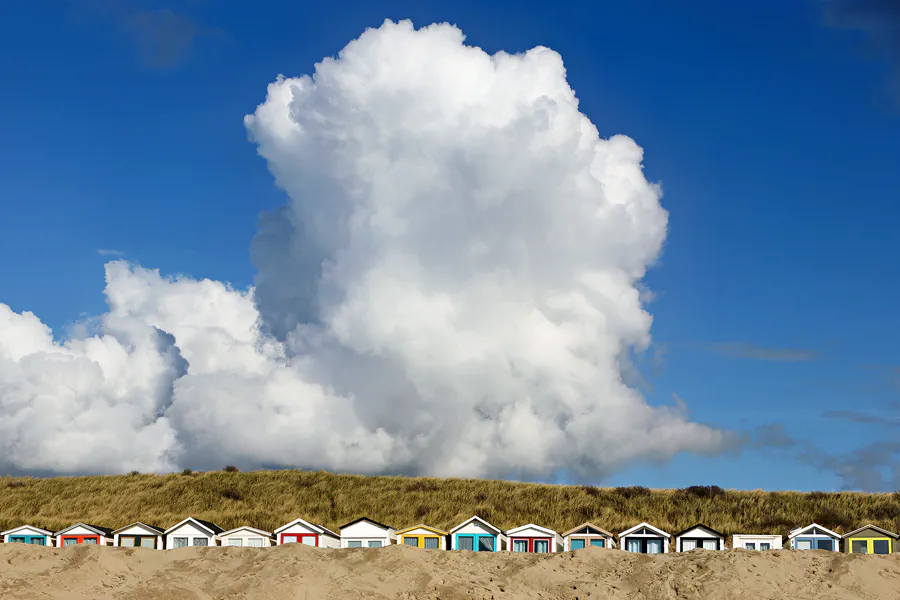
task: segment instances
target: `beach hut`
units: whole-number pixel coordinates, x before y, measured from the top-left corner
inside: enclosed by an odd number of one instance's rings
[[[396,542],[395,528],[382,524],[370,519],[363,517],[348,523],[340,527],[340,542],[342,548],[378,548],[391,545]]]
[[[791,549],[796,550],[815,550],[838,551],[841,537],[840,535],[817,524],[813,524],[795,529],[791,531],[788,537]]]
[[[44,546],[53,546],[53,533],[49,531],[30,525],[24,525],[0,533],[4,543],[21,543]]]
[[[400,544],[417,548],[446,550],[447,546],[448,532],[422,524],[396,531]]]
[[[477,516],[473,516],[459,525],[450,530],[451,538],[451,549],[456,550],[469,550],[477,552],[494,552],[506,549],[506,537],[503,531]]]
[[[269,547],[275,545],[272,532],[265,531],[247,526],[242,526],[219,534],[219,538],[222,546],[241,547]]]
[[[61,548],[76,545],[96,545],[107,546],[111,544],[113,537],[111,529],[94,525],[90,525],[82,523],[78,523],[55,533],[56,542],[56,546]]]
[[[644,522],[622,532],[618,535],[621,548],[628,552],[648,554],[653,554],[668,553],[670,544],[671,535],[645,522]]]
[[[614,548],[616,544],[613,534],[589,522],[586,522],[561,534],[564,541],[564,550],[566,551],[582,549],[586,547]]]
[[[898,534],[870,524],[846,534],[842,537],[844,553],[857,554],[889,554],[900,551],[897,547]]]
[[[297,518],[275,530],[276,543],[280,545],[287,543],[299,543],[311,546],[325,548],[341,548],[341,536],[321,525],[310,523],[301,518]]]
[[[563,537],[554,530],[533,524],[529,524],[511,529],[506,532],[508,547],[512,552],[529,553],[551,553],[563,551]]]
[[[705,525],[699,523],[679,533],[675,534],[675,552],[685,552],[697,549],[708,550],[725,550],[725,535]]]
[[[164,532],[162,528],[157,527],[139,522],[136,522],[113,532],[113,545],[124,547],[139,547],[163,550],[163,536]]]
[[[193,546],[198,547],[217,546],[218,537],[224,530],[216,524],[191,517],[188,517],[164,532],[166,549],[172,549]]]
[[[750,534],[736,534],[732,536],[732,549],[741,549],[762,551],[769,550],[778,550],[782,549],[782,535]]]

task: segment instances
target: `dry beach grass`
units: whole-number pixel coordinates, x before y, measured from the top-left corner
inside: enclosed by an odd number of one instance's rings
[[[399,546],[380,549],[326,550],[294,544],[264,549],[236,548],[187,548],[169,551],[82,546],[60,549],[11,544],[0,547],[0,598],[61,599],[126,598],[137,600],[170,597],[189,599],[227,598],[460,600],[465,599],[575,599],[784,600],[896,600],[900,594],[900,556],[855,556],[832,553],[777,551],[757,553],[747,551],[695,552],[650,557],[613,550],[591,549],[552,555],[428,551]]]
[[[27,523],[55,531],[79,521],[116,528],[137,520],[167,528],[189,515],[212,521],[226,528],[249,525],[271,530],[299,516],[332,528],[363,515],[400,528],[422,522],[449,529],[475,513],[505,529],[532,522],[563,531],[589,519],[614,533],[645,520],[673,533],[701,521],[729,535],[738,532],[785,534],[795,526],[816,522],[843,533],[870,522],[893,531],[900,531],[900,494],[734,491],[710,487],[696,487],[683,490],[648,490],[644,488],[599,488],[587,486],[562,486],[485,480],[355,476],[312,471],[280,470],[244,472],[221,471],[185,474],[39,478],[0,478],[0,529]]]

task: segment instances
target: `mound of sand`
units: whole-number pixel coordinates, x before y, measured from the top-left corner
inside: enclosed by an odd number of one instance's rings
[[[362,598],[409,599],[656,599],[709,600],[722,599],[835,600],[900,598],[900,556],[855,556],[823,552],[774,551],[762,553],[746,551],[703,552],[647,557],[614,550],[591,549],[552,555],[426,551],[400,546],[378,549],[325,550],[295,544],[265,549],[235,548],[189,548],[167,551],[82,546],[60,549],[13,544],[0,545],[0,598],[180,598],[353,599]]]

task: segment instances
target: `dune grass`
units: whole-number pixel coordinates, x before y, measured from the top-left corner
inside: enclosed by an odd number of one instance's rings
[[[398,528],[421,523],[448,529],[476,513],[504,530],[531,522],[563,532],[587,520],[616,533],[645,520],[673,534],[700,521],[726,534],[741,533],[772,533],[786,535],[791,528],[814,522],[843,533],[870,522],[893,531],[900,531],[900,494],[738,491],[699,486],[678,490],[650,490],[639,487],[609,488],[551,485],[488,480],[357,476],[294,470],[240,472],[227,470],[212,472],[157,475],[137,474],[114,476],[38,478],[0,478],[0,530],[28,523],[55,531],[79,521],[116,529],[136,520],[166,528],[190,515],[214,522],[227,529],[246,524],[271,531],[298,516],[333,529],[363,515]]]

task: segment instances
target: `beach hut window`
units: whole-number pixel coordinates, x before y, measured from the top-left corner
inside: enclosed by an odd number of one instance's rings
[[[643,552],[642,543],[642,539],[627,539],[627,546],[626,548],[628,552],[639,553]]]
[[[593,547],[597,547],[604,548],[605,546],[605,540],[601,539],[595,539],[590,541],[590,545]]]
[[[96,545],[99,541],[95,538],[84,538],[83,540],[83,544],[90,545]]]
[[[647,554],[657,554],[663,552],[663,539],[647,539]]]
[[[833,550],[833,546],[834,542],[832,539],[818,539],[817,542],[817,549],[822,550],[826,550],[830,551]]]
[[[868,552],[867,542],[864,540],[852,540],[851,545],[851,549],[852,553],[857,554],[867,554]]]
[[[243,539],[241,538],[229,538],[228,541],[227,545],[230,546],[235,546],[239,547],[243,545]]]
[[[302,544],[315,547],[316,545],[317,547],[317,540],[316,536],[302,536],[301,540]]]
[[[24,537],[13,536],[9,538],[10,543],[26,543],[26,538]]]
[[[718,550],[718,540],[714,539],[704,539],[702,543],[703,550]]]
[[[682,542],[682,551],[686,552],[693,550],[697,548],[697,541],[693,540],[683,539]]]
[[[77,545],[78,541],[76,538],[65,538],[62,544],[66,547],[70,546]]]
[[[371,548],[381,548],[382,546],[382,541],[378,540],[374,541],[368,541],[368,547]]]
[[[362,546],[362,542],[360,541],[348,541],[347,547],[350,548],[361,548]]]
[[[424,549],[439,549],[439,538],[435,537],[424,537]]]
[[[188,547],[188,537],[174,537],[173,540],[173,547],[177,548]]]
[[[485,551],[494,552],[494,536],[481,536],[478,540],[478,547],[479,551]]]
[[[760,550],[764,551],[772,549],[770,543],[761,543],[760,546]]]
[[[797,540],[796,546],[798,550],[812,550],[812,540],[805,539],[807,540]]]
[[[414,547],[418,547],[418,538],[416,537],[404,537],[404,545],[406,545]]]
[[[124,537],[124,535],[121,539],[121,546],[126,547],[134,547],[135,545],[135,538],[133,537]]]
[[[474,550],[474,536],[457,536],[457,546],[459,550]]]
[[[873,543],[874,554],[890,554],[890,542],[887,540],[874,540]]]
[[[514,540],[513,545],[513,552],[528,552],[528,540]]]
[[[756,548],[756,544],[752,542],[749,542],[745,544],[745,549],[751,550],[755,550]],[[761,545],[761,550],[762,548],[762,543]]]
[[[259,537],[255,537],[253,538],[248,538],[248,546],[251,547],[263,547],[263,538]]]
[[[142,537],[140,541],[140,546],[146,548],[155,548],[156,544],[155,543],[155,537]]]
[[[192,545],[199,547],[204,547],[209,545],[209,540],[204,537],[195,537],[192,541]]]
[[[585,546],[585,540],[581,539],[571,539],[570,542],[570,549],[573,550],[583,549]]]
[[[549,540],[534,540],[534,553],[549,553]]]

